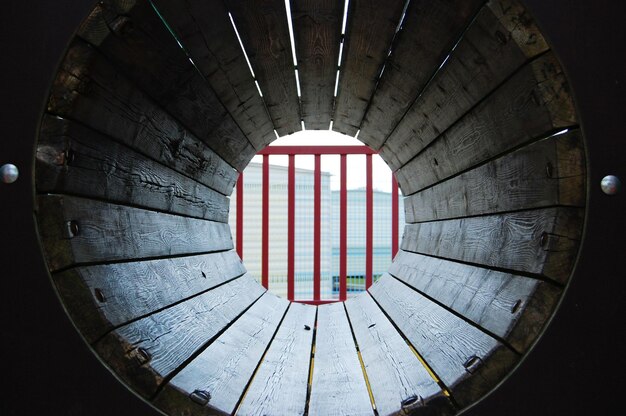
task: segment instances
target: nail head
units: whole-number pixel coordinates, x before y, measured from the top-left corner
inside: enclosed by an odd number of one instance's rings
[[[607,175],[602,179],[601,184],[601,188],[604,193],[608,195],[615,195],[620,191],[621,187],[621,183],[620,179],[616,176],[612,175]]]
[[[2,181],[7,184],[9,184],[13,183],[18,179],[19,175],[19,171],[17,167],[15,165],[11,164],[4,164],[0,169],[1,169]]]

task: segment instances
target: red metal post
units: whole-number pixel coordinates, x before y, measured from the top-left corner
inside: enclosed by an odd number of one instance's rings
[[[373,183],[372,185],[373,179],[372,155],[367,153],[366,158],[366,253],[365,276],[365,286],[367,290],[372,285],[373,267]]]
[[[339,273],[340,293],[339,299],[343,301],[347,299],[347,154],[341,154],[340,159],[340,269]]]
[[[269,188],[269,155],[263,155],[262,178],[262,284],[267,290],[269,287]]]
[[[288,177],[288,250],[287,285],[288,300],[293,301],[294,299],[295,273],[295,154],[289,154]]]
[[[315,157],[314,184],[314,254],[313,277],[313,299],[316,301],[320,300],[321,276],[321,155],[317,154]]]
[[[236,202],[237,206],[236,211],[236,250],[240,258],[243,260],[243,220],[244,216],[243,209],[243,202],[244,198],[243,193],[244,184],[243,175],[243,171],[239,175],[236,186],[237,190]]]
[[[392,234],[391,232],[392,259],[394,258],[398,251],[399,234],[398,230],[399,226],[399,207],[398,184],[395,176],[392,172],[391,208],[392,212],[391,219],[391,226]]]

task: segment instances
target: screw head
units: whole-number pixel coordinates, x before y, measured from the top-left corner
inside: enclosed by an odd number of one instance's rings
[[[0,169],[1,174],[2,178],[2,181],[7,184],[10,184],[14,182],[18,179],[19,175],[19,171],[17,167],[15,165],[11,164],[4,164]]]
[[[601,184],[601,188],[604,193],[608,195],[615,195],[620,191],[621,187],[621,183],[620,179],[616,176],[612,175],[607,175],[602,179]]]

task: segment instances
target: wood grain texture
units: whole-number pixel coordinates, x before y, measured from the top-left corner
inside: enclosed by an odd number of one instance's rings
[[[275,139],[273,124],[265,107],[265,103],[258,92],[233,28],[224,2],[220,0],[153,0],[160,14],[176,34],[183,47],[198,69],[209,83],[218,96],[220,100],[258,152]]]
[[[222,182],[232,190],[238,173],[224,160],[188,131],[111,66],[101,54],[83,41],[76,39],[71,44],[53,83],[47,110],[52,114],[79,122],[126,145],[131,148],[208,186],[214,186]],[[71,133],[72,125],[67,125],[67,134]]]
[[[359,139],[374,149],[379,149],[434,73],[444,61],[474,16],[486,0],[412,0],[408,6],[401,30],[398,34],[393,51],[388,60],[362,124]]]
[[[79,267],[51,275],[56,287],[70,316],[87,341],[91,343],[111,329],[164,308],[205,291],[244,274],[246,270],[234,250],[197,256],[146,261]]]
[[[264,293],[264,289],[252,278],[246,275],[227,284],[142,319],[118,328],[96,343],[94,347],[105,363],[114,370],[116,374],[143,397],[150,398],[167,377],[182,366],[190,358],[204,348],[207,343],[218,342],[214,340],[216,336]]]
[[[498,155],[510,149],[559,129],[573,126],[577,123],[573,101],[565,77],[559,64],[553,54],[549,53],[533,61],[517,73],[485,100],[462,118],[413,159],[396,172],[399,183],[405,195],[409,195],[423,188],[438,182]]]
[[[564,284],[570,276],[580,243],[583,221],[583,210],[578,208],[547,208],[529,211],[414,224],[406,225],[401,246],[403,250],[515,271],[541,275]]]
[[[266,104],[276,130],[281,137],[301,130],[301,121],[300,106],[295,75],[295,69],[292,54],[285,4],[283,0],[230,0],[227,5],[232,15],[262,92]]]
[[[167,214],[76,197],[57,195],[42,195],[37,198],[37,217],[40,238],[49,268],[52,272],[75,264],[107,262],[122,260],[136,260],[145,258],[230,250],[234,247],[228,224]]]
[[[313,373],[308,415],[374,415],[363,373],[343,303],[334,303],[318,306],[318,316]]]
[[[427,371],[391,323],[372,299],[367,292],[344,302],[364,364],[378,413],[384,415],[397,414],[400,410],[406,413],[436,411],[440,415],[452,414],[449,400],[444,396],[440,387]],[[402,406],[412,398],[416,398],[413,404]]]
[[[237,411],[237,415],[303,415],[306,407],[308,379],[316,311],[316,307],[297,303],[292,303],[245,395],[244,399]]]
[[[580,130],[574,130],[565,134],[551,137],[532,144],[486,164],[412,195],[404,199],[406,219],[408,223],[452,218],[559,205],[584,207],[586,198],[585,185],[586,172],[584,151]]]
[[[514,366],[518,360],[518,356],[512,351],[493,338],[407,287],[389,275],[385,275],[369,289],[372,296],[395,323],[416,350],[430,366],[451,392],[453,398],[461,407],[465,407],[481,397],[497,385]]]
[[[148,0],[106,0],[99,3],[79,29],[77,35],[90,43],[141,89],[212,149],[238,170],[242,170],[256,152],[256,151],[210,86],[197,70],[164,24]]]
[[[136,206],[222,222],[228,222],[229,198],[126,147],[121,145],[94,131],[79,125],[73,126],[71,130],[75,134],[71,136],[64,134],[67,121],[47,115],[44,119],[37,146],[36,161],[36,188],[38,193],[66,193],[85,197],[104,199],[123,204]]]
[[[214,342],[177,374],[158,395],[154,403],[158,407],[168,413],[201,415],[232,414],[263,355],[268,345],[271,341],[290,302],[267,292]],[[195,399],[198,391],[206,392],[210,398],[207,403],[199,403]]]
[[[559,288],[549,283],[527,277],[510,274],[435,258],[400,250],[389,270],[390,274],[434,300],[456,312],[484,329],[506,341],[519,353],[526,352],[540,333],[554,310],[562,292]]]
[[[368,0],[364,1],[350,1],[343,53],[343,62],[340,62],[341,68],[341,73],[335,107],[333,130],[353,137],[360,128],[366,109],[375,90],[379,75],[386,58],[402,14],[405,2],[401,0]]]
[[[446,62],[412,105],[381,148],[380,153],[394,171],[401,167],[506,79],[529,59],[548,50],[548,46],[533,21],[520,5],[513,7],[509,5],[518,2],[505,0],[492,0],[482,9]]]
[[[302,117],[307,130],[327,130],[333,114],[334,91],[338,61],[339,47],[341,39],[341,29],[344,5],[344,0],[294,0],[291,5],[294,31],[295,44],[301,90]]]

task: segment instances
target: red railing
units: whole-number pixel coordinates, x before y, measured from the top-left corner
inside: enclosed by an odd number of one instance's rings
[[[315,155],[314,173],[314,216],[313,295],[313,300],[297,300],[298,302],[316,305],[346,300],[347,294],[347,155],[366,155],[366,234],[365,283],[366,289],[372,285],[373,269],[373,172],[372,157],[376,152],[366,146],[269,146],[257,154],[263,155],[262,174],[262,253],[261,261],[262,285],[269,289],[269,155],[288,155],[288,214],[287,293],[288,299],[294,302],[295,274],[295,155]],[[321,159],[321,155],[340,155],[340,180],[339,275],[339,299],[321,300]],[[244,203],[243,188],[243,173],[237,181],[236,236],[236,250],[243,261],[243,207]],[[398,251],[398,198],[397,194],[398,184],[392,174],[392,196],[391,235],[392,259]]]

